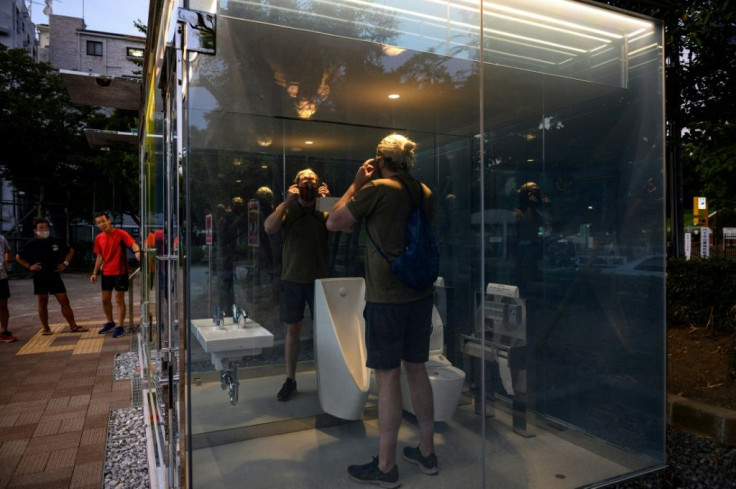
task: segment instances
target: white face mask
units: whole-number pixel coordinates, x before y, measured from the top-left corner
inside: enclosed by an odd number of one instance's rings
[[[50,235],[50,231],[38,231],[36,234],[38,238],[43,239],[47,239]]]

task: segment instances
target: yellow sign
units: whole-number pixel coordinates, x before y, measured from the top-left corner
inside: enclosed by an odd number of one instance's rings
[[[706,197],[693,197],[693,225],[698,226],[703,226],[708,227],[708,214],[707,201]]]

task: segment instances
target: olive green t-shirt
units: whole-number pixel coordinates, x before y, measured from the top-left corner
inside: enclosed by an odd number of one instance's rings
[[[303,207],[297,202],[293,202],[287,209],[282,222],[283,240],[282,271],[281,280],[307,284],[313,283],[317,279],[326,277],[328,269],[328,231],[326,227],[327,212],[316,211],[315,206]]]
[[[347,205],[348,209],[354,218],[365,221],[367,231],[389,260],[396,259],[405,249],[405,236],[407,222],[413,207],[406,190],[396,178],[402,178],[412,193],[413,202],[419,203],[419,187],[416,180],[406,173],[392,178],[384,178],[371,181],[364,185]],[[378,303],[403,303],[418,300],[432,294],[432,285],[425,290],[416,290],[406,285],[394,276],[387,261],[381,256],[372,242],[366,236],[366,301]],[[431,217],[431,192],[426,186],[422,185],[424,193],[424,207],[427,215]]]

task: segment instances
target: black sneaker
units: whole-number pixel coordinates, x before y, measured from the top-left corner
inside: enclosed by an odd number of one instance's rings
[[[348,473],[351,479],[356,482],[366,484],[374,484],[384,488],[390,489],[397,488],[402,484],[399,479],[398,468],[396,465],[388,472],[382,472],[378,467],[379,460],[378,457],[373,457],[373,461],[367,464],[361,465],[352,465],[348,467]]]
[[[100,334],[104,334],[109,332],[115,329],[116,326],[114,322],[106,322],[98,332]]]
[[[297,391],[297,385],[296,381],[291,378],[287,378],[277,395],[277,399],[280,401],[286,401],[290,399]]]
[[[0,331],[0,336],[5,337],[13,337],[14,335],[9,331],[2,331],[1,333]]]
[[[416,464],[423,473],[429,475],[436,475],[438,472],[438,463],[436,455],[433,453],[426,457],[422,455],[418,445],[417,447],[405,447],[402,452],[402,456],[405,461]]]

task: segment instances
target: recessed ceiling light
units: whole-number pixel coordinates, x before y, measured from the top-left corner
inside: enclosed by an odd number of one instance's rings
[[[305,141],[306,146],[307,145],[311,145],[315,143],[314,142],[310,140],[309,140]]]
[[[403,53],[405,49],[397,47],[398,46],[385,45],[385,43],[382,47],[383,52],[388,56],[396,56]]]
[[[392,94],[388,95],[388,98],[391,99],[396,99],[400,98],[400,95],[398,94]]]

